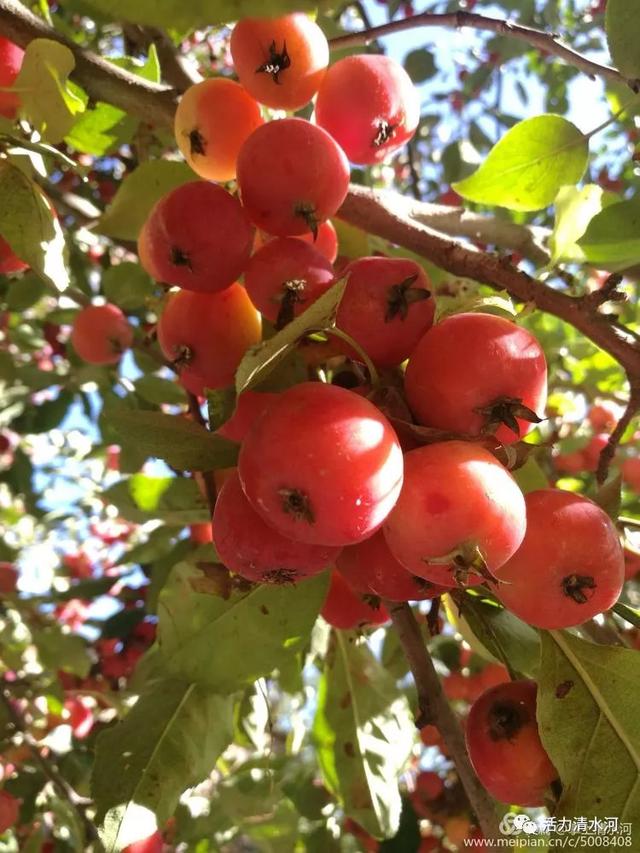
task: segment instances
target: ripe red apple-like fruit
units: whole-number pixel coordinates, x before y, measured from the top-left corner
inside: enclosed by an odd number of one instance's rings
[[[245,140],[263,121],[259,104],[241,85],[227,78],[216,77],[207,79],[190,87],[181,98],[175,116],[174,129],[177,144],[190,166],[201,177],[209,180],[225,182],[235,179],[238,152]]]
[[[296,110],[306,105],[316,93],[325,74],[329,59],[329,47],[326,37],[319,26],[306,14],[299,12],[276,18],[244,18],[235,25],[231,37],[230,48],[235,70],[242,84],[252,96],[262,103],[273,108]]]
[[[182,185],[163,196],[152,209],[140,233],[138,244],[140,262],[147,272],[157,280],[192,291],[211,293],[228,287],[242,274],[249,259],[253,242],[253,229],[238,199],[218,185],[204,181],[194,181]]]
[[[108,303],[103,305],[91,305],[84,308],[75,316],[71,336],[71,342],[76,352],[83,360],[93,364],[115,364],[119,362],[124,351],[133,345],[133,330],[122,311],[115,305]]]
[[[238,156],[237,175],[243,205],[252,222],[258,227],[275,236],[296,236],[310,231],[315,234],[321,222],[333,216],[346,197],[350,176],[349,165],[343,151],[328,133],[319,127],[299,118],[288,118],[266,123],[253,132],[243,145]]]
[[[158,341],[164,354],[180,372],[181,379],[186,383],[194,383],[189,390],[200,392],[203,387],[217,389],[232,384],[235,372],[246,350],[259,341],[261,332],[260,318],[243,287],[236,283],[217,293],[197,293],[185,290],[169,294],[158,324]]]
[[[402,454],[396,434],[387,419],[371,402],[350,391],[328,384],[305,382],[281,392],[249,431],[241,448],[238,466],[243,488],[252,506],[267,522],[285,536],[313,544],[342,546],[362,541],[378,529],[396,502],[402,483]]]
[[[624,581],[624,557],[617,530],[602,508],[583,496],[558,489],[543,489],[528,493],[525,498],[527,519],[526,533],[519,548],[500,570],[496,593],[506,607],[525,622],[539,628],[556,629],[575,626],[612,607],[620,595]]]
[[[420,97],[408,74],[396,60],[381,54],[358,54],[341,59],[329,68],[320,87],[316,102],[316,120],[340,145],[351,162],[358,164],[374,164],[382,161],[414,136],[420,117]]]
[[[462,434],[476,435],[487,433],[494,435],[501,443],[510,443],[525,435],[544,414],[547,390],[547,371],[544,353],[538,341],[529,331],[502,317],[479,313],[460,313],[446,318],[428,330],[410,356],[405,377],[405,389],[409,405],[417,419],[422,425]]]
[[[478,698],[471,707],[467,721],[466,736],[470,759],[481,782],[491,795],[502,802],[534,807],[544,805],[546,790],[558,775],[541,742],[536,717],[537,686],[534,681],[524,680],[497,685],[489,689]]]
[[[20,71],[24,56],[24,50],[6,38],[0,36],[0,89],[9,89],[14,83]],[[10,119],[14,118],[20,103],[19,93],[8,91],[0,91],[0,114]]]

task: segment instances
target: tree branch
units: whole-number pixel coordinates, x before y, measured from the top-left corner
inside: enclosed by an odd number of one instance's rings
[[[9,688],[5,683],[0,689],[0,700],[5,708],[12,727],[15,731],[20,733],[35,762],[46,778],[50,781],[60,797],[68,802],[78,821],[85,831],[86,838],[99,846],[97,849],[103,849],[95,826],[85,813],[82,801],[67,781],[59,772],[57,767],[50,761],[44,757],[38,744],[32,737],[22,716],[16,709]]]
[[[491,215],[476,213],[459,206],[451,206],[414,201],[387,190],[375,190],[379,203],[393,208],[415,222],[428,226],[445,235],[466,237],[472,240],[516,251],[533,262],[537,266],[546,266],[550,260],[550,254],[546,247],[551,232],[544,227],[520,225]]]
[[[408,603],[385,602],[412,672],[418,693],[419,713],[415,723],[418,728],[433,722],[440,733],[455,764],[459,777],[485,837],[489,839],[499,839],[498,822],[495,804],[478,779],[469,759],[461,726],[446,698],[432,660],[427,650],[418,624]]]
[[[423,13],[360,31],[339,36],[330,40],[330,47],[334,49],[372,43],[376,39],[406,30],[422,27],[443,27],[459,29],[464,27],[490,32],[523,42],[545,54],[551,54],[582,71],[592,78],[599,77],[628,85],[636,93],[640,88],[639,81],[626,79],[617,69],[591,60],[560,41],[558,35],[518,24],[509,20],[498,19],[470,12],[459,11],[451,13]]]
[[[537,281],[526,273],[518,269],[506,258],[476,250],[445,238],[431,229],[412,220],[407,213],[406,200],[389,193],[385,193],[352,184],[349,193],[338,214],[343,220],[410,250],[432,262],[437,266],[457,276],[467,277],[506,291],[518,300],[558,317],[574,326],[599,347],[613,356],[626,371],[630,379],[640,376],[640,349],[633,345],[623,330],[614,326],[587,301],[567,295]]]
[[[640,410],[640,377],[628,377],[630,386],[630,395],[624,412],[615,427],[609,438],[608,442],[600,453],[596,475],[598,483],[603,483],[606,479],[610,463],[613,459],[620,442],[626,430],[633,418]]]
[[[94,102],[102,101],[112,104],[150,124],[162,127],[172,127],[177,98],[176,90],[166,86],[152,83],[118,67],[67,39],[31,12],[16,0],[0,0],[0,33],[22,47],[26,47],[33,39],[40,38],[51,39],[63,44],[74,54],[76,66],[71,76],[79,82]]]

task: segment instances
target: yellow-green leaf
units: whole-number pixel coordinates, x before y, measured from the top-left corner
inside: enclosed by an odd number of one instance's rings
[[[21,106],[20,111],[48,142],[55,143],[60,142],[69,131],[74,123],[76,115],[84,111],[85,103],[69,85],[68,77],[75,67],[75,59],[71,50],[58,42],[46,39],[34,39],[27,47],[20,72],[13,87],[20,93]]]
[[[636,841],[630,847],[636,851],[640,842],[640,724],[636,698],[637,685],[640,681],[640,655],[637,651],[619,647],[601,646],[581,640],[567,632],[543,632],[541,665],[539,670],[538,717],[542,741],[559,773],[564,789],[555,816],[600,818],[615,815],[621,823],[635,820]]]
[[[559,116],[549,114],[527,119],[517,124],[493,147],[480,167],[469,177],[451,186],[467,200],[489,205],[497,205],[519,211],[534,211],[545,207],[553,202],[561,186],[578,183],[584,173],[588,157],[588,139],[569,121]]]
[[[66,267],[66,246],[63,232],[52,205],[39,186],[35,183],[18,168],[6,162],[0,165],[0,235],[8,242],[15,254],[31,267],[43,279],[62,291],[69,285],[69,274]]]
[[[605,19],[605,28],[610,52],[614,63],[622,74],[630,78],[640,78],[640,53],[638,46],[640,39],[640,2],[636,0],[608,0]]]

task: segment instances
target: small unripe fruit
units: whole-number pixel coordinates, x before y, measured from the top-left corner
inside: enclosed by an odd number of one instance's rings
[[[316,93],[325,74],[329,59],[329,48],[327,40],[319,26],[303,13],[294,13],[277,18],[244,18],[235,25],[231,36],[230,47],[235,69],[242,84],[252,96],[262,103],[273,108],[296,110],[306,105]]]
[[[238,152],[246,139],[263,121],[259,104],[239,84],[222,76],[205,80],[187,89],[180,101],[175,116],[174,130],[177,144],[190,166],[201,177],[209,180],[225,182],[235,179]]]
[[[71,342],[78,355],[84,360],[93,364],[115,364],[119,362],[123,352],[133,344],[133,330],[122,311],[117,306],[108,303],[104,305],[92,305],[84,308],[76,315],[71,334]]]

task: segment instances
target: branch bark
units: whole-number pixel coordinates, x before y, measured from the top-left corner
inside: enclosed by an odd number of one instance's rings
[[[615,327],[586,300],[569,296],[537,281],[531,276],[517,268],[506,258],[476,250],[446,238],[431,229],[412,220],[408,214],[405,200],[390,193],[382,194],[378,191],[352,184],[348,196],[338,213],[339,218],[412,251],[452,274],[473,279],[506,291],[518,300],[561,318],[575,327],[599,347],[612,355],[624,368],[630,378],[640,377],[640,351],[622,329]]]
[[[0,0],[0,33],[23,48],[36,38],[51,39],[63,44],[72,51],[76,64],[72,77],[79,82],[94,102],[101,101],[112,104],[148,123],[160,127],[172,127],[177,98],[177,91],[170,87],[149,82],[116,66],[94,53],[84,49],[59,33],[16,0]]]
[[[549,33],[507,20],[494,18],[470,12],[459,11],[451,13],[423,13],[331,39],[329,44],[333,49],[365,44],[369,44],[376,39],[409,29],[424,27],[442,27],[460,29],[465,27],[490,32],[523,42],[545,54],[551,54],[582,71],[592,78],[599,77],[627,85],[634,91],[638,92],[640,81],[627,79],[615,68],[593,61],[563,43],[555,33]]]
[[[432,660],[427,650],[417,622],[408,604],[385,601],[412,672],[418,693],[419,713],[415,724],[419,728],[431,723],[437,727],[454,761],[458,775],[486,839],[496,839],[500,837],[496,805],[478,779],[469,759],[461,726],[446,698]]]

